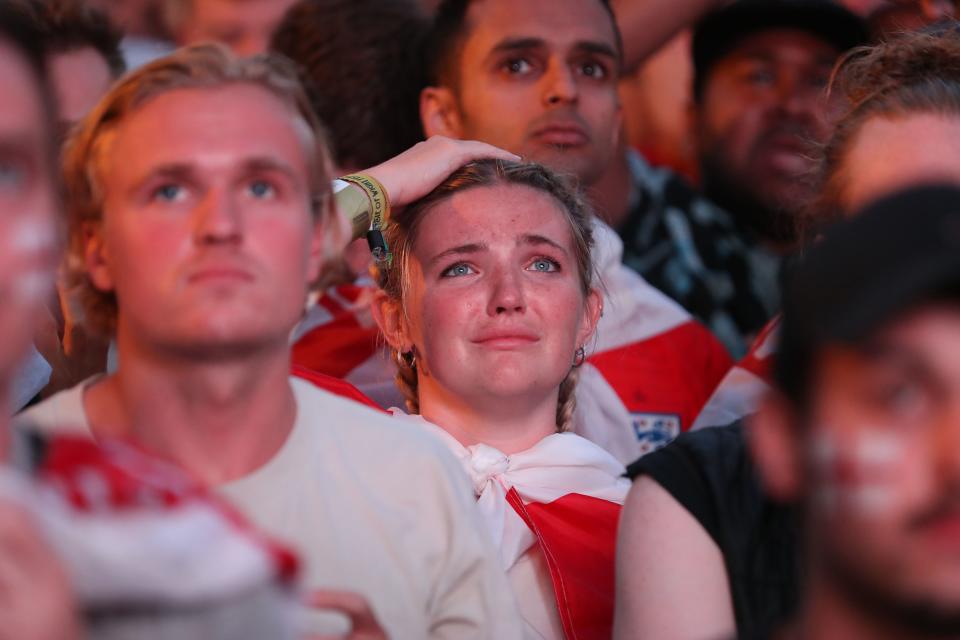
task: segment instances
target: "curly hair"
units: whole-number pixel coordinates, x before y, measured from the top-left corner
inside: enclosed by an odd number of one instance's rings
[[[591,210],[570,184],[543,166],[533,163],[518,163],[495,160],[482,160],[470,163],[459,169],[429,194],[392,216],[384,232],[385,241],[393,253],[393,260],[390,266],[379,264],[373,269],[378,283],[388,298],[404,303],[409,289],[409,260],[423,219],[429,211],[455,194],[469,189],[504,184],[526,186],[549,195],[557,202],[570,227],[581,290],[585,295],[593,289],[595,278],[592,256],[593,242]],[[398,353],[394,348],[393,355],[398,366],[396,382],[406,399],[407,409],[412,413],[419,413],[418,379],[415,355]],[[560,387],[556,417],[557,431],[570,431],[575,405],[575,390],[579,369],[573,366]]]
[[[844,211],[845,175],[845,161],[851,147],[864,124],[873,117],[899,117],[911,114],[930,114],[960,117],[960,34],[954,28],[930,31],[904,34],[877,45],[857,48],[848,53],[838,64],[829,90],[843,100],[844,110],[836,122],[832,136],[821,150],[818,174],[819,196],[811,210],[819,217],[835,217]]]

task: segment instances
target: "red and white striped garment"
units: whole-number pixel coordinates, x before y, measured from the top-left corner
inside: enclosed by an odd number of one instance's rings
[[[145,612],[145,624],[157,626],[181,616],[188,622],[200,612],[216,612],[219,607],[243,606],[252,602],[254,593],[262,606],[264,597],[275,604],[259,610],[264,631],[277,638],[293,637],[299,632],[294,588],[299,572],[299,560],[290,550],[255,531],[235,510],[218,500],[171,465],[145,455],[131,445],[72,436],[55,436],[44,439],[15,432],[22,452],[29,445],[29,468],[16,472],[9,468],[0,470],[0,498],[16,501],[33,513],[47,539],[66,567],[82,611],[97,618],[100,629],[109,624],[111,612],[125,612],[116,621],[130,629],[131,613]],[[174,628],[187,630],[190,624]]]
[[[594,257],[604,295],[604,311],[594,341],[586,346],[588,355],[577,391],[578,408],[574,420],[574,431],[601,446],[625,464],[673,439],[682,431],[688,430],[709,396],[733,362],[724,348],[706,328],[694,320],[685,310],[621,263],[623,244],[615,232],[598,219],[594,223]],[[396,370],[368,308],[376,289],[367,277],[354,284],[333,288],[312,305],[294,333],[293,363],[335,377],[345,378],[383,407],[404,406],[403,398],[393,383]]]
[[[616,459],[590,441],[571,433],[549,435],[528,450],[508,455],[483,443],[465,447],[441,428],[421,418],[394,410],[398,419],[409,420],[439,438],[461,462],[473,485],[479,508],[515,592],[526,627],[526,637],[549,638],[609,639],[612,635],[616,530],[619,514],[630,484],[623,476],[624,468]]]
[[[693,429],[728,425],[756,411],[762,396],[771,387],[772,361],[775,355],[780,319],[779,315],[770,320],[752,344],[748,352],[725,376],[694,423]]]

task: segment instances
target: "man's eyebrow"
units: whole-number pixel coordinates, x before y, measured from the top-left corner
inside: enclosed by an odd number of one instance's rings
[[[156,165],[149,169],[140,179],[135,182],[136,188],[148,181],[159,178],[182,181],[190,181],[195,173],[195,168],[190,162],[173,162]],[[298,184],[302,182],[296,171],[286,163],[267,156],[257,156],[245,160],[242,164],[242,173],[271,172],[277,172],[285,175]]]
[[[552,247],[566,255],[569,253],[565,248],[553,240],[538,234],[523,234],[518,240],[518,244],[523,244],[536,246],[545,244]]]
[[[485,244],[479,243],[472,243],[455,247],[442,251],[430,259],[428,263],[428,267],[434,266],[439,262],[449,257],[456,255],[466,255],[479,253],[484,251],[488,248]]]
[[[895,366],[918,376],[926,378],[931,376],[932,372],[929,364],[921,354],[912,349],[883,338],[872,338],[859,345],[854,345],[854,350],[869,362],[876,364],[883,364]]]
[[[573,49],[578,52],[599,55],[615,59],[619,59],[619,55],[614,47],[604,42],[598,41],[579,41],[574,44]]]
[[[507,38],[501,41],[491,49],[490,56],[506,52],[530,50],[543,47],[547,44],[543,39],[534,37],[520,37],[516,38]],[[618,59],[618,53],[614,47],[604,42],[598,41],[585,40],[574,43],[573,50],[579,53],[589,53]]]
[[[140,179],[136,181],[138,185],[155,178],[163,178],[185,180],[191,177],[194,171],[192,166],[188,163],[165,163],[151,167]]]
[[[528,37],[520,37],[518,38],[506,38],[495,45],[491,50],[489,55],[494,55],[506,52],[528,50],[538,48],[545,46],[545,42],[542,38]]]
[[[301,185],[303,180],[296,170],[288,163],[269,156],[257,156],[244,161],[243,168],[246,173],[267,172],[276,172],[282,174],[296,184]]]

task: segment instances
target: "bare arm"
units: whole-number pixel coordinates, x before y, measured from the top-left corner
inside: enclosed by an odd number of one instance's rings
[[[642,638],[704,640],[735,636],[735,622],[726,572],[721,551],[696,519],[663,488],[649,477],[643,476],[635,481],[623,509],[618,535],[614,639]]]
[[[710,11],[726,4],[729,0],[612,0],[611,4],[623,37],[625,66],[628,71],[637,67],[648,57],[658,50],[680,31],[691,26],[701,17]]]
[[[76,605],[67,574],[52,551],[46,544],[30,515],[16,504],[0,500],[0,622],[0,640],[76,640],[82,637],[79,620],[75,612]]]

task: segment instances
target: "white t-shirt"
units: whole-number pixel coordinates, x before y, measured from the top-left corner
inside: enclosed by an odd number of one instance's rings
[[[488,538],[466,476],[446,448],[410,425],[314,387],[307,381],[291,378],[298,409],[295,426],[281,449],[270,461],[247,476],[219,488],[259,527],[299,550],[305,563],[305,587],[351,590],[365,595],[391,639],[443,638],[519,638],[523,631],[506,578]],[[16,422],[49,432],[92,433],[83,408],[83,383],[31,408],[18,417]],[[332,633],[330,616],[312,616],[311,631]]]

